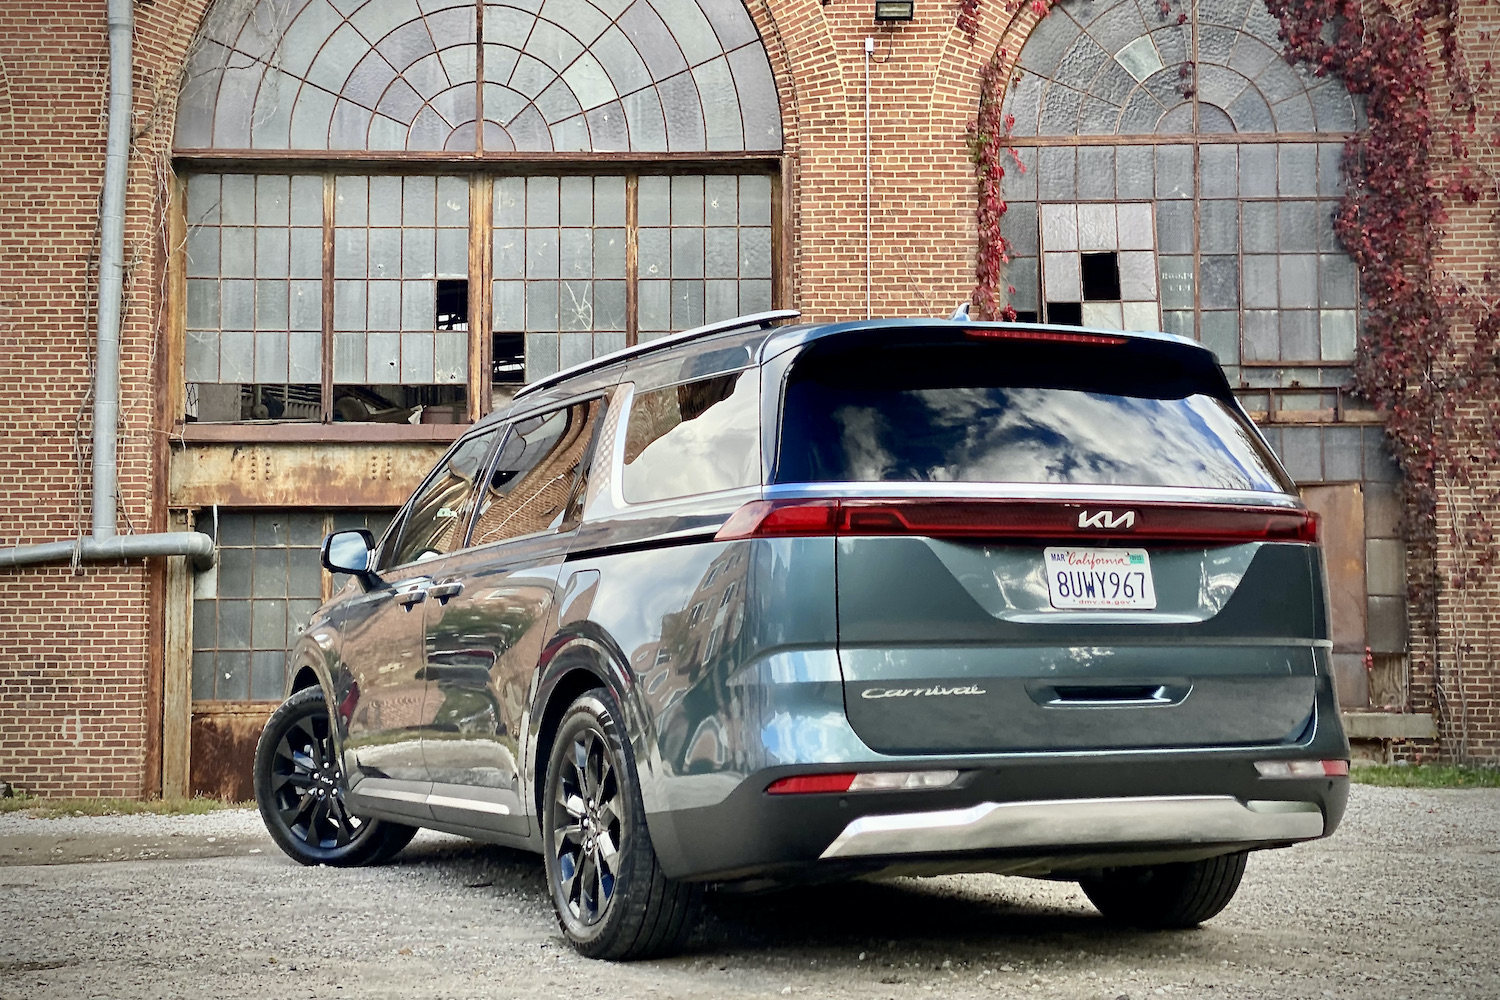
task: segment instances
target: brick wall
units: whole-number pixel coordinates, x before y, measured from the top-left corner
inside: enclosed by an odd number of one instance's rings
[[[1439,576],[1449,582],[1478,566],[1480,580],[1461,589],[1448,585],[1437,602],[1436,621],[1413,621],[1413,709],[1434,713],[1442,736],[1441,751],[1450,755],[1464,750],[1476,761],[1500,764],[1500,577],[1494,565],[1477,566],[1475,551],[1459,542],[1452,527],[1477,511],[1495,528],[1500,487],[1500,469],[1483,455],[1496,444],[1477,435],[1458,442],[1460,452],[1478,457],[1471,485],[1441,489],[1438,502]],[[1485,139],[1500,131],[1500,114],[1493,93],[1481,93],[1476,133],[1468,138],[1471,163],[1483,179],[1481,199],[1470,205],[1454,199],[1448,204],[1440,271],[1473,289],[1486,288],[1492,300],[1500,273],[1500,148]],[[1492,4],[1464,4],[1460,35],[1470,74],[1482,86],[1494,76],[1484,68],[1500,62],[1500,9]],[[1458,425],[1480,428],[1481,403],[1459,408]],[[1434,108],[1446,108],[1446,87],[1440,71],[1435,79]],[[1461,351],[1473,347],[1473,330],[1460,324],[1455,331]],[[1428,40],[1432,58],[1436,58],[1437,39]],[[1433,746],[1415,748],[1431,757]]]
[[[87,520],[88,478],[78,475],[79,447],[87,451],[98,193],[102,174],[107,63],[102,3],[0,6],[0,55],[4,102],[0,110],[0,365],[0,493],[4,498],[0,545],[67,539]],[[139,566],[87,566],[75,577],[67,566],[0,571],[0,771],[26,789],[73,794],[139,796],[146,780],[148,627],[147,572]],[[123,344],[125,405],[120,457],[124,510],[141,530],[151,523],[151,327],[139,285],[149,270],[135,275]],[[150,210],[139,179],[132,186],[132,231],[139,231]]]
[[[823,4],[813,0],[749,0],[777,74],[786,130],[788,299],[812,319],[857,318],[865,312],[865,36],[877,39],[869,67],[873,169],[871,284],[873,314],[947,315],[972,286],[974,181],[963,134],[977,102],[979,68],[999,46],[1016,55],[1036,17],[1028,8],[1012,16],[998,3],[982,4],[979,37],[972,42],[954,27],[951,5],[919,4],[916,22],[887,30],[871,23],[872,4]],[[95,234],[104,142],[103,109],[108,80],[103,0],[62,0],[46,5],[0,4],[0,386],[1,546],[69,538],[86,527]],[[0,777],[39,792],[132,795],[152,792],[156,781],[161,627],[157,570],[137,564],[0,570]],[[163,207],[178,68],[205,6],[204,0],[162,0],[136,8],[136,149],[132,161],[127,242],[128,298],[122,341],[121,529],[158,530],[166,524],[162,489],[167,445],[162,392]],[[1471,752],[1500,760],[1500,707],[1493,656],[1500,615],[1499,584],[1445,604],[1440,657],[1450,663],[1461,636]],[[1473,276],[1498,259],[1492,196],[1453,212],[1446,265]],[[1487,9],[1463,25],[1472,63],[1498,59],[1496,13]],[[1414,708],[1432,708],[1431,657],[1417,656]]]

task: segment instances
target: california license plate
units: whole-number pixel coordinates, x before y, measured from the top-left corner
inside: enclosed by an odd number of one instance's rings
[[[1055,609],[1151,610],[1157,606],[1148,552],[1144,549],[1048,547],[1044,551],[1050,602]]]

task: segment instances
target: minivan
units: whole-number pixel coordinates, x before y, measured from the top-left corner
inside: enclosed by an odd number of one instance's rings
[[[267,724],[254,765],[259,806],[274,840],[299,863],[355,866],[389,859],[425,827],[541,853],[561,930],[582,955],[619,959],[665,954],[682,945],[706,886],[757,888],[852,877],[983,872],[1075,880],[1106,918],[1152,929],[1190,927],[1219,913],[1238,889],[1248,853],[1330,835],[1345,811],[1349,753],[1335,702],[1319,526],[1203,345],[1174,336],[967,320],[904,319],[802,324],[786,310],[721,323],[643,343],[533,382],[507,407],[464,432],[378,539],[361,530],[326,538],[322,564],[345,581],[290,651],[288,698]]]

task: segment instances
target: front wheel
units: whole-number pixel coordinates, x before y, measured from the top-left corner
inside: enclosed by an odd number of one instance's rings
[[[344,804],[344,780],[331,735],[328,712],[322,690],[312,686],[294,694],[273,713],[257,745],[253,777],[258,807],[271,837],[286,854],[303,865],[357,866],[385,861],[405,847],[417,832],[415,828],[354,816]]]
[[[1237,890],[1245,869],[1247,851],[1192,862],[1107,869],[1100,876],[1079,881],[1083,891],[1106,918],[1116,922],[1151,929],[1180,929],[1192,927],[1215,916],[1227,906]]]
[[[541,808],[547,877],[561,930],[576,950],[588,958],[621,960],[663,956],[679,949],[691,927],[689,918],[700,897],[697,887],[664,877],[647,830],[636,768],[622,734],[614,701],[607,691],[597,688],[578,697],[563,715],[550,755]]]

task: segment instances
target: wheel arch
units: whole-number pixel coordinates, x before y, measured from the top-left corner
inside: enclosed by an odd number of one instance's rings
[[[633,710],[630,695],[633,685],[630,675],[623,670],[602,644],[587,638],[577,637],[558,650],[549,660],[539,692],[531,728],[534,735],[528,776],[534,817],[540,817],[546,777],[546,768],[560,723],[566,710],[579,695],[596,688],[608,689],[626,718],[620,720],[629,742],[638,728],[632,721]],[[637,768],[645,767],[645,762],[637,759]]]
[[[287,692],[288,697],[307,688],[320,685],[321,681],[317,672],[311,665],[305,664],[295,670]]]

